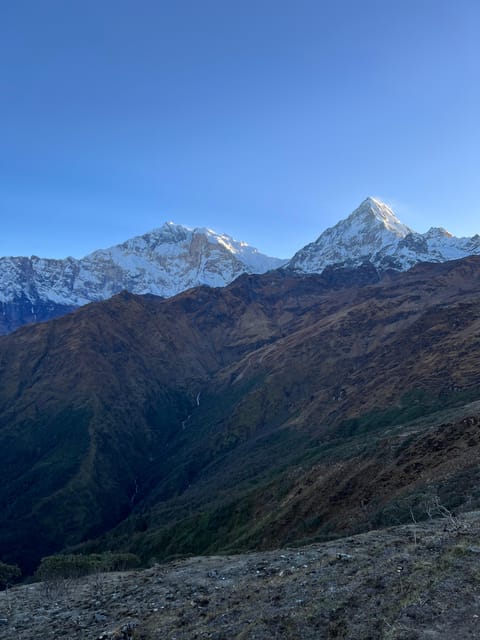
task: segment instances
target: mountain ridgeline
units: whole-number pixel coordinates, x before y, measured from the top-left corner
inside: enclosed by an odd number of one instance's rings
[[[0,333],[7,333],[27,323],[45,320],[63,315],[89,302],[104,300],[124,290],[140,294],[149,293],[164,297],[169,297],[189,288],[200,285],[224,286],[243,273],[261,273],[281,266],[285,261],[263,255],[245,243],[236,241],[230,237],[202,228],[192,230],[172,223],[166,223],[160,228],[108,249],[96,251],[79,260],[70,257],[63,260],[45,259],[36,256],[0,258]]]
[[[381,272],[391,269],[403,271],[420,262],[440,262],[480,254],[480,237],[457,238],[440,228],[433,228],[423,234],[417,233],[401,223],[388,206],[373,198],[367,198],[349,217],[323,232],[317,240],[298,251],[290,261],[265,256],[245,243],[204,228],[190,229],[171,223],[113,247],[96,251],[81,259],[67,258],[63,260],[46,259],[35,257],[0,257],[0,334],[8,333],[27,323],[42,321],[61,316],[89,302],[104,300],[124,290],[134,293],[169,297],[196,286],[224,286],[243,273],[260,274],[280,267],[298,273],[320,273],[327,267],[355,267],[368,263]]]
[[[425,516],[427,501],[440,500],[445,507],[459,509],[480,504],[478,460],[480,441],[480,256],[460,260],[418,264],[406,272],[377,268],[369,259],[353,267],[328,267],[320,274],[282,268],[258,275],[244,274],[223,288],[200,286],[167,299],[125,292],[49,322],[30,325],[0,338],[0,466],[4,475],[0,491],[0,545],[3,561],[18,562],[30,572],[42,556],[64,549],[133,551],[146,562],[182,554],[265,548],[332,537]]]

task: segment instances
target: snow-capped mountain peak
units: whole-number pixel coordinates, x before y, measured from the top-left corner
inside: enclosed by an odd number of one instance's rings
[[[464,238],[457,238],[441,227],[433,227],[424,234],[417,233],[401,222],[389,206],[375,198],[367,197],[351,215],[323,232],[317,240],[301,249],[292,259],[286,267],[301,273],[317,273],[332,265],[354,267],[366,262],[370,262],[379,269],[391,268],[404,271],[419,262],[441,262],[480,253],[480,237]]]
[[[71,258],[56,260],[36,258],[0,258],[0,304],[5,319],[11,311],[18,320],[7,323],[9,330],[27,321],[43,319],[90,302],[105,299],[123,290],[141,294],[148,293],[168,297],[197,285],[224,286],[243,273],[261,273],[282,266],[286,261],[264,255],[244,242],[239,242],[225,234],[219,234],[209,229],[201,228],[191,229],[168,221],[157,229],[106,249],[97,250],[79,260]]]
[[[403,237],[412,231],[400,221],[389,206],[383,202],[373,197],[367,197],[353,213],[349,217],[347,220],[362,220],[363,224],[368,224],[373,218],[384,226],[387,230],[400,237]]]
[[[355,266],[371,259],[372,255],[377,253],[392,245],[396,245],[401,239],[411,233],[411,229],[400,222],[391,209],[384,203],[370,196],[362,202],[352,214],[332,227],[323,232],[317,240],[303,248],[293,257],[288,266],[296,271],[306,273],[322,271],[326,267],[333,264]]]
[[[432,238],[450,238],[454,237],[453,234],[452,234],[442,227],[432,227],[424,234],[423,234],[425,238],[429,239]]]
[[[189,228],[169,221],[147,233],[106,249],[97,250],[81,259],[56,260],[33,257],[0,258],[0,333],[8,332],[25,323],[55,317],[86,303],[105,299],[123,290],[141,294],[149,293],[167,297],[197,285],[224,286],[243,273],[262,273],[282,266],[300,273],[320,273],[328,266],[355,267],[368,262],[380,270],[390,269],[405,270],[419,262],[441,262],[480,253],[480,236],[457,238],[441,227],[434,227],[422,234],[415,232],[400,221],[390,207],[377,198],[368,197],[346,218],[324,231],[316,240],[297,252],[289,262],[266,256],[246,243],[207,228]]]

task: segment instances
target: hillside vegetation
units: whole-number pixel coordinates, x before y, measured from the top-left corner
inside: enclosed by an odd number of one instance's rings
[[[54,321],[25,328],[0,339],[0,465],[4,476],[0,492],[0,545],[3,562],[19,563],[25,572],[33,572],[42,557],[62,550],[98,553],[106,550],[137,553],[144,563],[185,555],[263,549],[323,540],[424,517],[437,502],[450,510],[470,509],[479,504],[480,296],[480,257],[453,262],[418,265],[408,272],[379,274],[370,266],[349,270],[327,270],[321,275],[293,275],[279,270],[259,276],[242,276],[226,288],[196,288],[168,300],[125,293]]]

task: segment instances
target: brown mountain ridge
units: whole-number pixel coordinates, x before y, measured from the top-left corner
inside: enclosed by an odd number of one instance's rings
[[[146,560],[180,554],[269,547],[286,543],[315,540],[426,515],[429,503],[463,509],[477,504],[480,382],[480,257],[439,264],[419,264],[408,272],[379,274],[370,265],[354,270],[327,270],[322,275],[296,276],[280,270],[259,276],[242,276],[224,289],[197,288],[167,300],[123,293],[108,301],[89,305],[63,318],[23,328],[0,339],[0,463],[4,478],[0,492],[0,545],[2,560],[20,562],[27,571],[33,569],[42,555],[80,544],[89,549],[114,548],[134,550]]]

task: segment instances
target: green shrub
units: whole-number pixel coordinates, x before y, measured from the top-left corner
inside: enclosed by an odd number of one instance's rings
[[[13,581],[21,576],[21,570],[17,565],[13,565],[0,562],[0,587],[7,587]]]
[[[88,574],[94,572],[94,565],[89,556],[77,555],[72,554],[70,555],[53,555],[42,558],[41,562],[36,572],[36,576],[42,580],[77,578]]]
[[[38,579],[43,580],[74,579],[95,573],[113,571],[119,571],[138,567],[140,564],[140,558],[134,554],[128,553],[108,553],[86,555],[76,554],[61,554],[43,557],[35,575]]]

